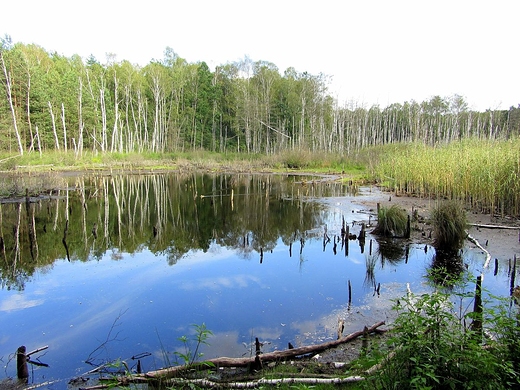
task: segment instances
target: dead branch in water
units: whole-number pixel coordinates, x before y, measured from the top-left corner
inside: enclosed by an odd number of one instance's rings
[[[486,254],[486,258],[483,268],[487,268],[488,267],[491,260],[491,256],[489,252],[478,242],[478,240],[473,237],[468,233],[467,234],[467,239],[474,244]]]

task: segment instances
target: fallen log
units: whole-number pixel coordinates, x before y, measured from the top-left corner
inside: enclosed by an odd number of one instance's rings
[[[262,354],[258,356],[262,362],[285,360],[291,358],[321,352],[348,342],[362,336],[366,333],[372,333],[377,331],[379,327],[385,325],[385,321],[381,321],[368,328],[350,334],[339,339],[326,342],[321,344],[313,345]],[[237,358],[221,357],[207,360],[203,362],[195,363],[189,366],[176,366],[148,372],[143,374],[134,375],[133,377],[159,378],[170,378],[182,371],[202,367],[214,366],[219,367],[246,367],[255,363],[255,356],[244,358]]]
[[[296,378],[292,377],[290,378],[268,379],[262,378],[257,380],[245,382],[233,382],[225,383],[217,382],[206,379],[182,380],[184,379],[173,380],[172,384],[183,385],[189,383],[204,388],[221,388],[240,389],[259,388],[266,385],[273,386],[278,386],[282,384],[290,385],[293,384],[304,384],[308,385],[321,384],[342,384],[362,381],[366,378],[359,376],[351,376],[344,378]]]
[[[499,229],[516,230],[520,230],[520,227],[499,225],[495,225],[479,224],[469,224],[470,226],[479,227],[477,228],[495,229]]]

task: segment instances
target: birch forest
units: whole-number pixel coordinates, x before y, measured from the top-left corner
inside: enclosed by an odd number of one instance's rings
[[[85,60],[78,56],[66,57],[33,44],[13,43],[7,35],[0,43],[0,78],[2,90],[0,97],[0,151],[6,153],[44,153],[49,150],[71,152],[79,156],[86,151],[98,153],[166,153],[205,150],[224,153],[230,152],[271,154],[289,150],[303,150],[346,154],[370,146],[401,142],[419,142],[432,145],[469,137],[483,139],[509,139],[520,132],[520,106],[504,110],[472,111],[463,97],[458,95],[447,97],[433,96],[424,102],[410,101],[382,106],[367,107],[354,101],[340,102],[328,92],[329,77],[322,74],[315,75],[289,68],[281,72],[274,63],[245,59],[217,66],[213,72],[205,62],[189,63],[167,47],[163,59],[152,61],[144,67],[117,60],[114,55],[107,55],[103,63],[92,56]]]

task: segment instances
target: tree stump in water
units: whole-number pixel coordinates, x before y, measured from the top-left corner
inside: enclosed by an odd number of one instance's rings
[[[26,347],[24,346],[20,346],[17,350],[17,375],[18,379],[27,382],[29,377],[26,352]]]

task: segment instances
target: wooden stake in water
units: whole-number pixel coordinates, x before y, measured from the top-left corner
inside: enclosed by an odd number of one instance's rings
[[[28,368],[27,363],[26,348],[25,346],[20,346],[17,350],[17,375],[18,379],[27,382],[29,377]]]
[[[411,222],[410,215],[408,215],[407,218],[407,223],[405,235],[405,238],[410,238],[411,232]]]
[[[352,299],[352,293],[351,282],[352,281],[348,280],[348,304],[350,307]]]
[[[510,289],[510,293],[512,296],[514,289],[515,285],[516,269],[516,264],[517,260],[516,255],[515,253],[513,260],[513,265],[511,271],[511,280]]]
[[[473,320],[471,325],[471,329],[476,333],[475,336],[477,341],[482,340],[482,314],[483,310],[482,303],[482,277],[481,275],[477,277],[475,295],[474,306],[473,310],[476,315]]]

